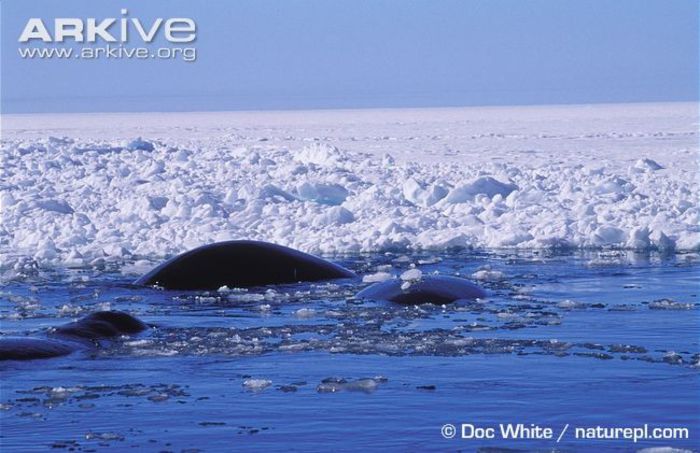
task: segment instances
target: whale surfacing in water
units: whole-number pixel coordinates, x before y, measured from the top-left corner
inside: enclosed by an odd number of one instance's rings
[[[146,324],[125,312],[113,311],[99,311],[91,314],[75,322],[72,322],[55,328],[54,335],[65,337],[72,337],[93,340],[107,338],[127,334],[139,333],[147,328]]]
[[[279,245],[256,241],[228,241],[203,246],[181,254],[165,262],[137,280],[134,284],[150,286],[156,285],[166,289],[179,290],[215,290],[223,286],[234,287],[250,287],[266,285],[316,281],[357,277],[354,273],[340,266],[311,255]]]
[[[26,360],[57,357],[67,355],[78,349],[80,345],[58,340],[47,338],[21,337],[9,337],[0,339],[0,361],[5,360]]]
[[[111,338],[121,335],[138,333],[146,329],[147,325],[127,313],[115,311],[102,311],[93,313],[77,321],[57,327],[46,337],[10,337],[0,338],[0,360],[26,360],[57,357],[67,355],[79,350],[95,347],[94,341]]]
[[[411,282],[408,288],[403,289],[402,285],[407,282],[394,279],[374,284],[359,292],[356,297],[365,299],[382,300],[405,304],[420,304],[424,303],[445,304],[462,299],[470,299],[483,298],[487,295],[483,289],[471,282],[461,278],[446,276],[426,276],[415,282]]]

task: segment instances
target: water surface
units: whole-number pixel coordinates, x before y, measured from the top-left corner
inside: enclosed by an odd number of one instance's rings
[[[486,301],[464,301],[446,306],[424,305],[412,307],[356,299],[352,296],[367,284],[355,281],[292,285],[219,293],[193,293],[132,287],[132,277],[108,270],[40,271],[0,288],[2,333],[42,335],[45,330],[102,308],[127,311],[154,326],[142,335],[101,344],[99,349],[52,360],[1,363],[2,451],[43,451],[50,447],[89,451],[135,447],[146,451],[219,450],[351,450],[476,450],[482,448],[576,451],[632,451],[655,446],[695,449],[700,439],[699,315],[698,295],[700,262],[697,255],[644,255],[610,252],[564,254],[491,252],[359,255],[333,258],[363,275],[389,264],[396,275],[415,265],[425,273],[469,276],[483,265],[504,273],[504,280],[481,282],[491,294]],[[635,426],[687,427],[691,436],[686,440],[576,440],[571,430],[561,440],[443,439],[440,429],[446,423],[491,426],[501,423],[534,423],[553,428],[557,435],[564,426]]]

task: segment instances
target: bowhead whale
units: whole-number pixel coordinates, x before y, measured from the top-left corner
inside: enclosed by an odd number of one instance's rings
[[[446,304],[462,299],[469,299],[484,298],[487,294],[482,288],[465,279],[447,276],[426,276],[415,282],[409,282],[410,286],[405,289],[401,287],[407,282],[395,279],[373,284],[357,293],[356,297],[365,299],[382,300],[406,304],[419,304],[423,303]]]
[[[174,290],[215,290],[223,286],[234,287],[249,287],[290,283],[319,281],[324,280],[357,277],[354,273],[340,266],[309,254],[279,245],[257,241],[238,240],[210,244],[186,252],[168,260],[134,282],[138,285],[157,286]]]
[[[88,349],[94,347],[97,341],[122,335],[139,333],[147,328],[146,324],[126,313],[117,311],[102,311],[93,313],[77,321],[57,327],[45,337],[10,337],[0,338],[0,360],[27,360],[63,356],[82,349]]]

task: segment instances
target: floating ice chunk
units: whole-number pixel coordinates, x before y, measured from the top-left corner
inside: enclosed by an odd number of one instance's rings
[[[301,308],[295,312],[295,316],[298,318],[305,319],[315,317],[317,313],[314,309],[306,308]]]
[[[362,281],[366,283],[382,282],[393,278],[392,274],[391,274],[387,272],[381,272],[381,271],[374,274],[371,274],[363,276]]]
[[[444,201],[451,204],[463,203],[474,200],[477,195],[482,194],[492,198],[499,193],[502,197],[506,197],[512,192],[518,189],[518,185],[501,182],[489,176],[485,176],[476,179],[468,183],[453,189],[448,193]]]
[[[307,348],[307,344],[302,342],[303,343],[298,343],[286,344],[280,345],[278,349],[281,351],[289,352],[302,351]]]
[[[433,256],[435,257],[424,258],[426,259],[420,259],[418,260],[418,264],[424,265],[431,264],[436,264],[442,262],[443,260],[442,258],[438,256]]]
[[[50,389],[50,393],[54,396],[66,395],[68,393],[68,389],[60,386],[58,387],[54,387]]]
[[[324,204],[333,205],[339,205],[344,202],[348,195],[348,191],[343,187],[337,184],[331,184],[313,183],[305,182],[297,187],[296,191],[299,197],[304,200],[309,200]]]
[[[585,307],[585,304],[584,304],[580,302],[567,299],[558,303],[557,305],[559,308],[568,309],[580,308]]]
[[[219,298],[212,296],[195,296],[195,301],[199,303],[213,303],[218,302]]]
[[[122,441],[126,438],[124,436],[118,433],[112,432],[97,433],[95,432],[88,432],[85,436],[86,441],[87,440],[113,441]]]
[[[400,279],[406,281],[416,281],[421,279],[422,275],[423,274],[421,270],[417,269],[414,268],[406,271],[401,274]]]
[[[338,378],[325,378],[317,387],[317,393],[336,393],[342,391],[359,392],[370,393],[376,390],[381,382],[386,382],[386,378],[381,377],[358,379],[354,381],[347,381],[346,379]]]
[[[668,299],[660,299],[649,303],[648,307],[651,309],[660,310],[690,310],[694,308],[694,305],[691,303],[686,303],[678,302]]]
[[[679,364],[683,363],[683,359],[682,356],[674,351],[669,351],[664,354],[664,355],[662,360],[667,363],[672,364]]]
[[[496,282],[505,280],[506,277],[504,273],[500,271],[496,271],[488,269],[479,270],[472,274],[472,278],[483,281],[487,281]]]
[[[253,302],[262,301],[266,299],[264,294],[233,292],[233,291],[227,294],[227,300],[234,302]]]
[[[516,313],[509,312],[503,311],[505,312],[500,312],[496,313],[496,315],[498,318],[505,319],[515,319],[519,317],[520,316]]]
[[[668,446],[662,447],[651,447],[639,449],[636,453],[693,453],[693,451],[688,449],[679,448]]]
[[[58,314],[62,316],[70,315],[73,316],[80,314],[84,309],[82,308],[83,307],[65,304],[58,309]]]
[[[140,137],[138,137],[127,144],[127,149],[131,151],[137,150],[150,151],[154,151],[154,146],[151,142],[144,140]]]
[[[378,387],[378,383],[374,379],[366,378],[364,379],[358,379],[358,380],[346,383],[343,390],[352,391],[373,392]]]
[[[135,347],[146,346],[150,346],[153,342],[153,340],[147,339],[138,339],[140,340],[136,340],[128,341],[124,343],[126,346]]]
[[[343,225],[354,222],[354,215],[350,211],[343,207],[339,206],[335,206],[327,209],[324,212],[316,217],[313,222],[315,226]]]
[[[128,263],[121,267],[122,274],[127,275],[141,275],[147,272],[153,268],[153,262],[146,260],[138,260],[132,263]],[[84,263],[84,258],[80,257],[77,262]]]
[[[317,393],[335,393],[343,390],[343,384],[338,382],[323,382],[317,386]]]
[[[243,381],[243,385],[247,390],[252,391],[261,391],[268,387],[272,384],[272,380],[262,379],[247,379]]]

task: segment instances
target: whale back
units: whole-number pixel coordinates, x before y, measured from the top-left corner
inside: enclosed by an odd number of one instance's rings
[[[418,304],[425,303],[444,304],[453,302],[460,299],[469,299],[484,298],[487,294],[482,288],[465,279],[447,276],[427,276],[418,281],[414,282],[406,289],[402,289],[403,281],[394,279],[374,284],[364,289],[357,294],[358,298],[389,301],[406,304]]]
[[[75,350],[76,346],[68,343],[46,338],[18,337],[8,337],[0,339],[0,361],[7,360],[26,360],[57,357],[67,355],[71,353]]]
[[[54,331],[54,335],[87,339],[92,340],[112,337],[120,335],[138,333],[146,329],[147,326],[141,321],[127,313],[116,311],[99,311],[91,314],[75,322],[70,323],[57,327]]]
[[[139,285],[156,285],[166,289],[181,290],[215,290],[223,286],[234,287],[248,287],[301,282],[306,282],[355,277],[354,273],[342,267],[309,254],[278,245],[255,241],[229,241],[199,247],[170,259],[135,281]]]
[[[57,327],[51,332],[49,337],[8,337],[0,338],[0,361],[7,360],[26,360],[48,358],[67,355],[78,350],[93,347],[92,341],[99,340],[126,334],[133,334],[141,332],[147,328],[146,324],[125,312],[113,311],[100,311],[88,315],[78,320]]]

